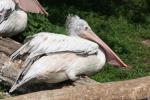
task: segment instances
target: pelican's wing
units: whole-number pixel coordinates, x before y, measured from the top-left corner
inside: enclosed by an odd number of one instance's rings
[[[26,74],[34,62],[41,57],[41,56],[46,55],[64,52],[71,52],[82,55],[88,55],[92,54],[97,53],[97,52],[99,48],[97,44],[93,42],[91,42],[87,40],[75,37],[71,37],[63,35],[51,33],[41,32],[43,33],[39,33],[33,36],[34,37],[30,40],[19,49],[13,53],[10,57],[13,60],[20,56],[21,57],[26,54],[30,54],[29,55],[25,61],[23,65],[24,70],[21,73],[18,77],[17,79],[19,79],[21,75],[22,76],[26,75]]]
[[[46,11],[37,0],[15,0],[19,7],[25,11],[36,13],[41,13],[47,15],[49,14],[46,12]]]
[[[25,74],[27,72],[26,69],[29,69],[32,64],[39,58],[43,55],[53,54],[54,53],[69,52],[73,52],[77,54],[84,55],[88,55],[97,53],[97,52],[99,48],[97,44],[93,42],[80,38],[76,37],[71,37],[64,35],[57,34],[51,33],[41,32],[43,33],[39,33],[33,36],[33,38],[26,43],[20,48],[16,51],[10,56],[11,60],[13,60],[19,57],[20,58],[26,54],[30,54],[29,55],[25,61],[23,65],[24,70],[23,73]]]
[[[10,90],[10,92],[12,92],[17,88],[31,80],[35,78],[37,78],[42,80],[49,81],[47,80],[51,78],[50,77],[55,75],[59,72],[64,72],[65,74],[65,72],[68,68],[70,63],[72,63],[73,59],[77,59],[74,57],[78,57],[75,54],[71,53],[64,53],[62,54],[52,55],[44,56],[35,61],[36,62],[32,64],[30,68],[26,68],[26,69],[27,72],[25,74],[23,70],[21,74],[20,74],[18,78]],[[65,56],[65,60],[64,58]]]
[[[0,24],[9,17],[9,15],[13,12],[11,11],[15,10],[15,3],[11,0],[0,0]]]
[[[34,37],[30,40],[19,49],[13,53],[10,57],[13,60],[20,56],[24,56],[23,55],[28,53],[29,54],[28,58],[30,58],[30,59],[40,55],[47,54],[55,53],[66,52],[72,52],[83,55],[88,55],[93,54],[97,52],[99,48],[97,44],[93,42],[80,38],[76,37],[72,37],[64,35],[57,34],[51,33],[42,32],[32,36]]]

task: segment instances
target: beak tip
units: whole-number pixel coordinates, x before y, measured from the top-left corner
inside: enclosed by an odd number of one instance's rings
[[[128,67],[128,65],[124,63],[123,62],[123,67]]]
[[[128,65],[122,62],[123,63],[119,63],[117,66],[121,67],[128,68]]]

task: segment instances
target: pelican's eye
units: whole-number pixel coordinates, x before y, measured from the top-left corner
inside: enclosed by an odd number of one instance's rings
[[[85,30],[88,30],[88,27],[85,27]]]

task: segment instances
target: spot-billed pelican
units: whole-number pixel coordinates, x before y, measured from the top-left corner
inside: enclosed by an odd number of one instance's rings
[[[37,0],[0,0],[0,36],[6,37],[10,37],[15,35],[21,32],[26,28],[27,24],[27,15],[25,11],[37,13],[40,13],[47,14],[47,13],[44,9],[39,3]]]
[[[21,57],[27,54],[29,54],[23,66],[24,70],[20,73],[16,81],[10,90],[10,92],[13,92],[14,90],[28,82],[34,81],[39,82],[58,83],[69,79],[74,81],[78,79],[79,79],[80,75],[91,75],[99,71],[105,64],[105,62],[107,62],[113,65],[126,67],[127,65],[106,45],[92,30],[88,24],[85,20],[81,19],[77,16],[69,16],[67,19],[66,25],[68,30],[70,34],[70,36],[69,36],[58,34],[43,32],[37,34],[33,36],[31,40],[30,40],[19,49],[11,55],[11,59],[13,60],[17,58],[17,57]]]

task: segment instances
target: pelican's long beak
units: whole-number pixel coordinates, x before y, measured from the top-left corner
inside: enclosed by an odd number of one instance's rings
[[[106,58],[108,63],[113,65],[118,66],[127,67],[127,65],[113,52],[108,45],[99,38],[94,32],[90,31],[82,31],[80,36],[83,38],[90,40],[97,43],[103,50],[105,52]]]

